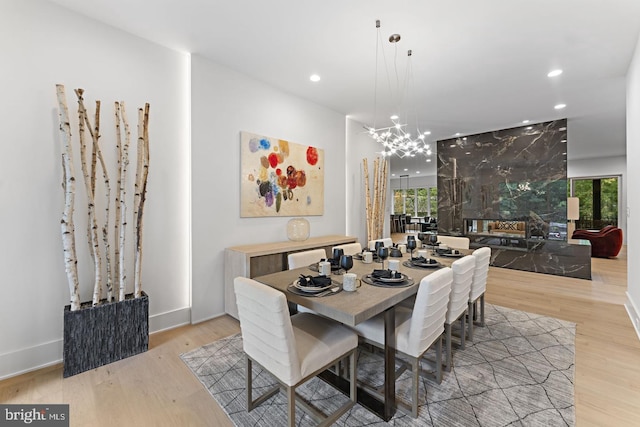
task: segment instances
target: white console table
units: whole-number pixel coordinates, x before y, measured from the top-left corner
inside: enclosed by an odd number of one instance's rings
[[[329,254],[333,246],[356,242],[356,237],[336,235],[327,236],[313,237],[301,242],[288,241],[237,246],[225,248],[225,270],[224,274],[225,286],[225,312],[237,319],[238,315],[233,285],[233,278],[240,276],[251,278],[288,269],[287,258],[288,253],[310,250],[322,247]]]

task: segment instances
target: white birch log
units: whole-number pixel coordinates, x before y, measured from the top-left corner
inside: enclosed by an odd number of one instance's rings
[[[112,277],[112,284],[119,286],[120,282],[119,278],[120,266],[119,268],[120,254],[120,247],[119,243],[120,233],[120,219],[121,215],[120,194],[122,167],[122,140],[120,123],[121,119],[120,105],[118,101],[114,103],[115,116],[116,138],[117,177],[115,196],[114,232],[114,239],[113,237],[114,248],[113,269],[111,273]]]
[[[56,85],[57,98],[59,109],[60,134],[63,145],[62,156],[63,178],[63,186],[65,197],[65,204],[61,220],[61,229],[65,267],[70,295],[70,307],[71,311],[79,310],[80,306],[79,285],[77,267],[77,259],[75,247],[75,232],[74,228],[73,217],[75,198],[75,181],[71,140],[71,134],[68,109],[66,99],[65,89],[63,85]]]
[[[126,179],[128,164],[129,163],[128,154],[130,142],[130,130],[124,102],[120,102],[121,117],[124,128],[125,138],[122,148],[122,153],[119,196],[120,202],[120,213],[119,256],[119,301],[124,301],[125,297],[126,281],[125,245],[125,235],[127,222],[126,215]]]
[[[148,177],[149,159],[149,138],[148,134],[149,112],[149,104],[146,102],[144,110],[139,108],[138,127],[138,158],[136,176],[136,195],[134,219],[135,219],[135,265],[134,288],[134,295],[137,298],[142,296],[142,283],[141,279],[142,263],[142,251],[143,219],[144,205],[146,198],[146,190]]]
[[[84,89],[76,89],[75,92],[78,99],[79,130],[80,144],[80,152],[81,166],[83,174],[87,199],[88,227],[87,231],[90,253],[94,266],[93,306],[99,305],[101,297],[102,287],[102,257],[100,252],[97,221],[95,211],[95,196],[92,186],[96,179],[89,174],[95,172],[95,167],[90,171],[87,162],[86,154],[87,148],[85,130],[85,124],[88,120],[86,109],[84,105],[83,95]],[[90,125],[88,130],[92,133]]]
[[[110,206],[111,192],[108,171],[99,143],[100,133],[100,120],[101,102],[97,99],[96,104],[93,130],[85,108],[85,114],[84,116],[87,129],[91,136],[93,143],[92,155],[100,162],[105,189],[105,221],[101,231],[105,254],[104,257],[106,264],[106,285],[107,293],[106,298],[107,302],[113,302],[113,285],[111,273],[111,255],[110,257],[111,248],[108,234],[110,219]],[[95,202],[95,183],[96,165],[92,165],[91,173],[92,174],[92,189]]]
[[[367,235],[367,241],[373,240],[372,237],[372,220],[371,222],[372,214],[372,209],[371,202],[369,181],[368,160],[364,157],[363,162],[364,177],[365,195],[366,198],[365,203],[366,213]]]

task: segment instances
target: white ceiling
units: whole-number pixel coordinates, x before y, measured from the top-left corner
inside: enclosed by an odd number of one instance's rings
[[[456,1],[416,0],[381,1],[377,0],[230,0],[49,0],[80,13],[168,47],[197,54],[288,92],[347,115],[365,124],[373,124],[376,41],[375,19],[380,19],[387,65],[391,68],[397,63],[398,74],[403,82],[407,49],[413,49],[412,63],[416,98],[408,103],[416,106],[421,128],[431,130],[431,141],[450,138],[457,132],[470,134],[519,126],[528,118],[532,123],[567,117],[569,121],[569,159],[625,155],[625,76],[640,30],[640,0],[460,0]],[[389,86],[385,77],[378,80],[377,126],[390,115]],[[412,175],[418,170],[427,175],[435,173],[435,160],[427,165],[422,158],[410,165],[403,159],[392,161],[392,173],[408,166]],[[397,62],[393,58],[393,47],[386,40],[391,33],[401,33]],[[545,75],[555,67],[565,70],[561,76],[551,79]],[[317,72],[323,80],[311,84],[308,76]],[[560,102],[568,105],[559,112],[552,107]],[[384,63],[381,58],[377,64],[382,77]],[[392,70],[391,79],[395,88],[395,74]]]

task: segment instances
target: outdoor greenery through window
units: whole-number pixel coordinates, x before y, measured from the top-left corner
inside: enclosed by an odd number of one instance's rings
[[[618,209],[619,205],[618,198],[619,183],[618,177],[570,179],[569,194],[579,198],[579,218],[576,224],[576,229],[601,229],[607,225],[618,225]]]
[[[429,187],[427,188],[419,188],[399,189],[393,190],[393,213],[398,214],[402,213],[416,217],[423,217],[428,216],[433,217],[437,217],[437,187]]]

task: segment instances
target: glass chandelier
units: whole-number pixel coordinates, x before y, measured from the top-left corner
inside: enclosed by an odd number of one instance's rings
[[[406,157],[414,157],[419,154],[429,157],[433,154],[429,144],[425,141],[429,131],[421,132],[418,126],[415,104],[413,108],[416,122],[414,133],[410,132],[407,123],[403,123],[397,113],[390,116],[391,123],[381,127],[376,127],[377,101],[378,57],[381,39],[380,28],[380,20],[376,20],[377,35],[376,46],[376,63],[374,97],[374,125],[366,128],[371,138],[382,145],[381,156],[388,157],[395,155],[401,158]],[[406,102],[407,94],[414,92],[413,81],[413,73],[411,61],[412,55],[412,50],[408,50],[407,57],[407,65],[403,95],[397,73],[397,66],[395,66],[398,95],[398,109]],[[393,44],[396,50],[393,62],[397,56],[397,43],[402,37],[398,34],[392,34],[389,38],[389,42]],[[388,69],[385,60],[385,71]],[[391,85],[389,77],[389,84],[391,92]],[[384,57],[384,48],[382,51]]]

